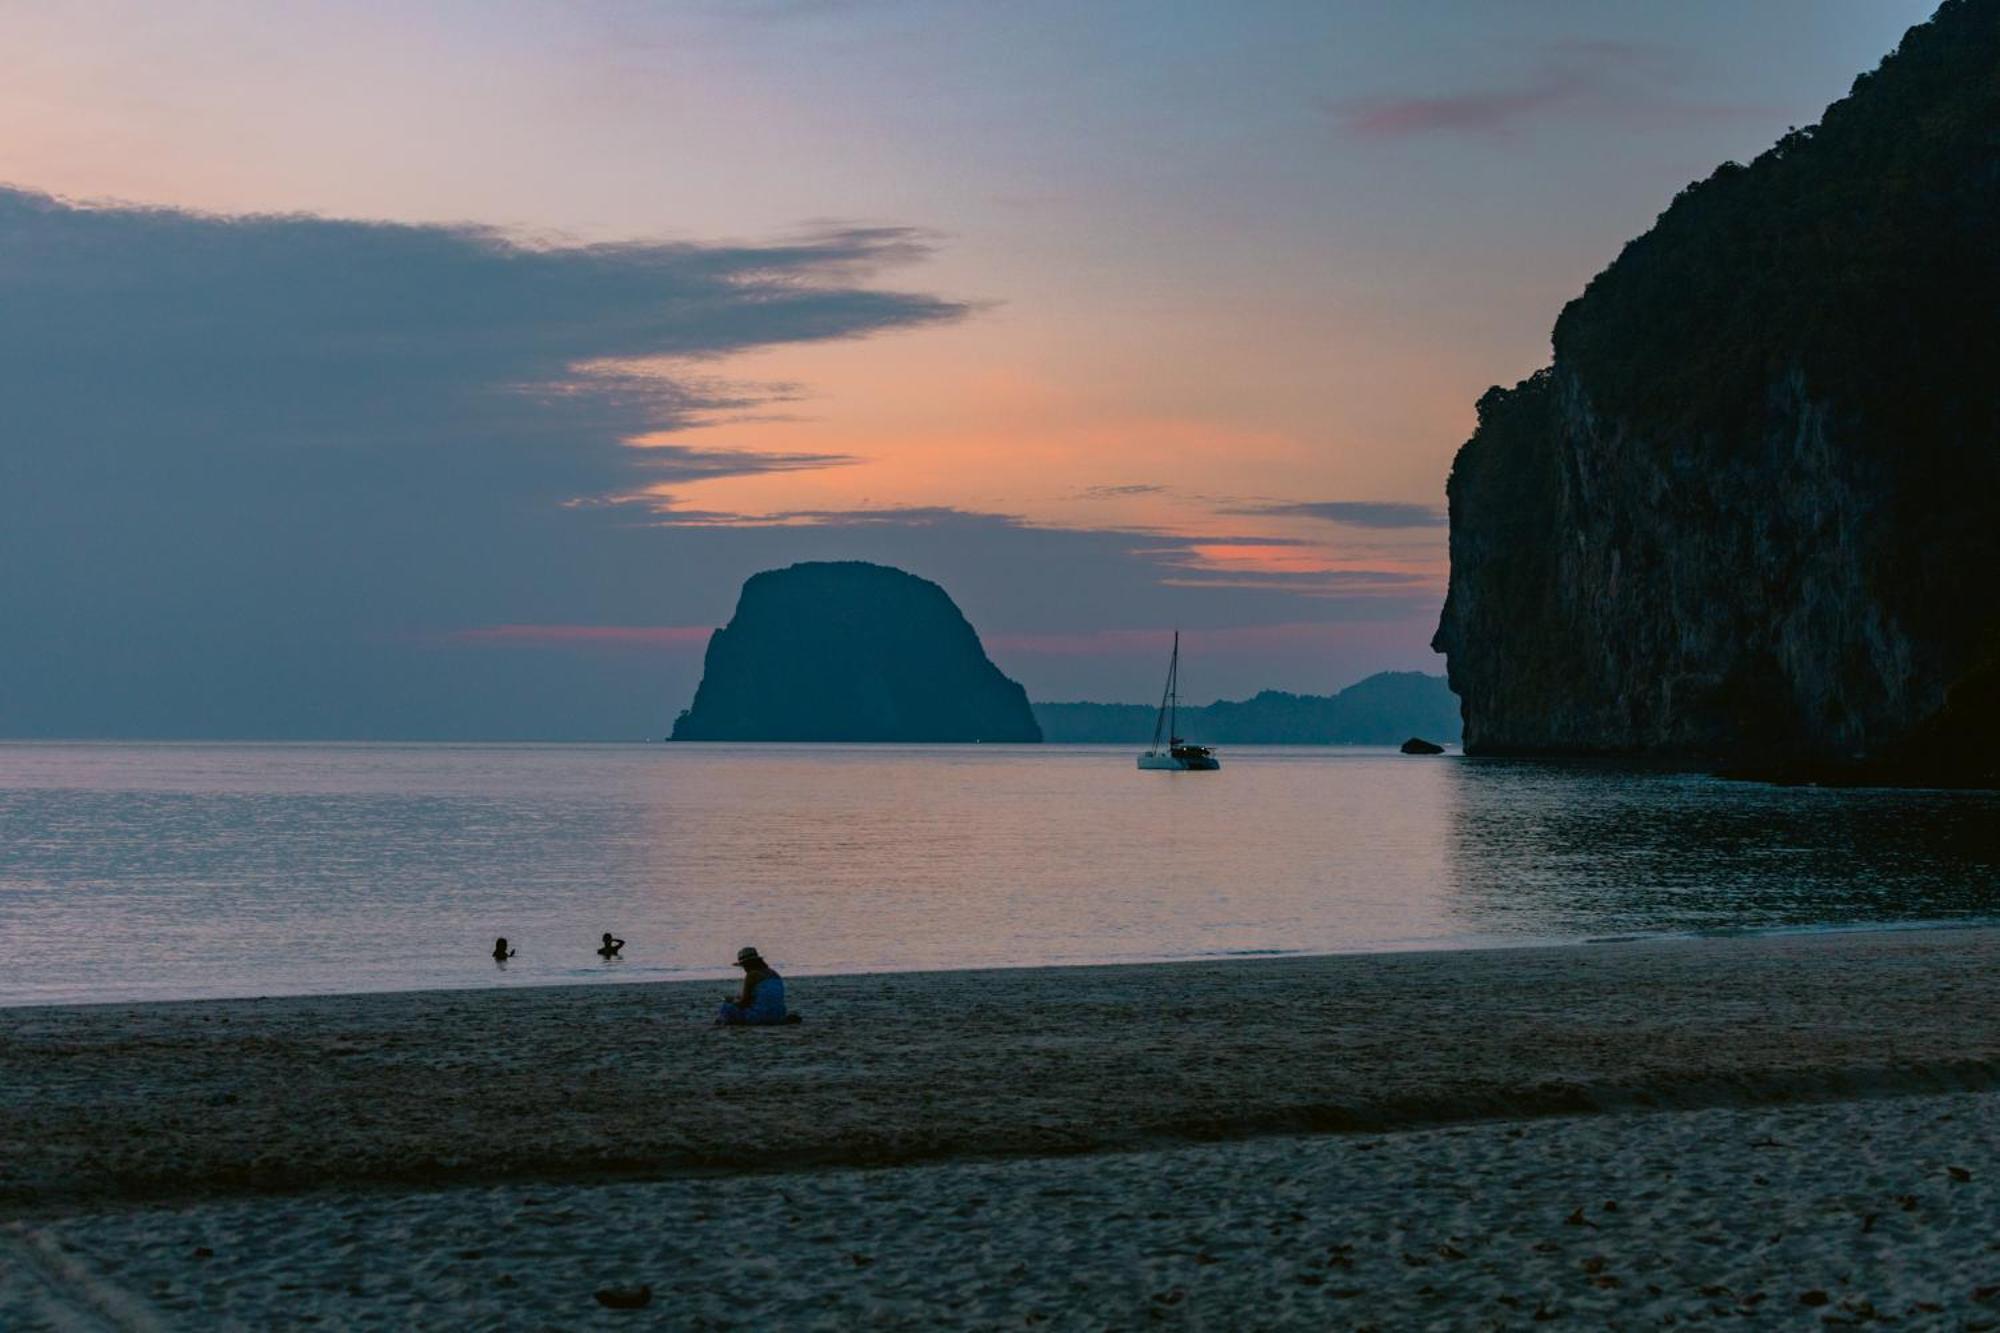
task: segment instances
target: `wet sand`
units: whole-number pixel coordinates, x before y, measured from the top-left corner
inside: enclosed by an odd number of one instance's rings
[[[1793,1318],[1865,1318],[1859,1307],[1956,1328],[1999,1317],[1992,1182],[2000,1056],[2000,930],[1947,930],[1636,943],[1549,949],[795,980],[803,1026],[758,1032],[708,1027],[719,983],[0,1010],[0,1285],[0,1325],[104,1327],[361,1322],[568,1327],[601,1319],[673,1324],[947,1322],[1121,1326],[1160,1318],[1231,1327],[1293,1322],[1528,1326],[1534,1317],[1646,1324],[1740,1301]],[[653,1284],[649,1314],[601,1311],[590,1295],[607,1281]]]

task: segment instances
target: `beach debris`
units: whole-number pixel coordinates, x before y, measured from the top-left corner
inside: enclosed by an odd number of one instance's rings
[[[652,1289],[650,1285],[634,1286],[608,1286],[599,1288],[595,1293],[596,1302],[605,1308],[625,1310],[647,1308],[652,1302]]]
[[[1802,1292],[1797,1299],[1800,1304],[1811,1307],[1823,1306],[1829,1303],[1830,1297],[1824,1290],[1815,1288]]]
[[[1970,1170],[1957,1166],[1947,1166],[1947,1173],[1954,1182],[1967,1183],[1973,1178]]]

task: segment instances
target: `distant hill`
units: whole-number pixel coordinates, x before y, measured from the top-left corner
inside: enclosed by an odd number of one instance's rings
[[[1443,677],[1416,672],[1386,672],[1373,675],[1332,696],[1301,695],[1267,689],[1244,701],[1219,701],[1201,708],[1182,708],[1180,733],[1193,740],[1220,745],[1269,744],[1321,745],[1338,744],[1394,745],[1414,736],[1455,744],[1460,738],[1459,704]],[[1046,741],[1061,743],[1144,743],[1151,738],[1157,709],[1156,704],[1111,704],[1076,702],[1038,702],[1032,706]]]
[[[989,661],[976,633],[941,586],[900,570],[862,562],[818,562],[758,573],[745,583],[733,619],[711,637],[696,698],[676,721],[671,739],[679,741],[1032,742],[1042,739],[1024,690]]]

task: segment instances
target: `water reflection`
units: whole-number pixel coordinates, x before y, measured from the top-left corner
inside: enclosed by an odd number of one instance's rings
[[[1991,793],[1783,788],[1595,763],[1469,759],[1455,762],[1445,835],[1451,912],[1467,933],[1569,937],[1983,918],[2000,914],[2000,798]]]
[[[2000,916],[2000,799],[1988,794],[1786,790],[1603,766],[1413,758],[1371,750],[1236,750],[1219,774],[1138,773],[1126,748],[1044,747],[0,745],[0,1003],[727,976],[737,947],[754,940],[784,973],[1089,963],[1472,945],[1662,932]],[[503,934],[515,955],[503,967],[489,956]],[[605,930],[631,942],[607,960]]]

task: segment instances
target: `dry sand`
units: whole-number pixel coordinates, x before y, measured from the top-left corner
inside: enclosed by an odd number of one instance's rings
[[[1907,1326],[2000,1327],[1994,1152],[2000,1063],[2000,930],[1958,930],[1641,943],[1557,949],[796,980],[800,1028],[734,1032],[705,1025],[718,985],[670,985],[0,1010],[0,1219],[0,1328],[283,1326],[573,1327],[594,1324],[979,1323],[1436,1326],[1645,1325],[1742,1310],[1786,1324],[1895,1315]],[[653,1284],[646,1313],[600,1312],[590,1293],[608,1281]]]
[[[1613,1115],[1364,1135],[1295,1136],[1137,1152],[576,1186],[508,1186],[243,1200],[82,1216],[0,1230],[0,1325],[11,1329],[380,1327],[430,1329],[1008,1327],[1652,1328],[1746,1318],[1776,1329],[1868,1324],[1973,1330],[2000,1326],[2000,1175],[1990,1153],[2000,1127],[2000,1094],[1961,1094],[1775,1108]],[[651,1286],[644,1312],[601,1309],[599,1288]]]

